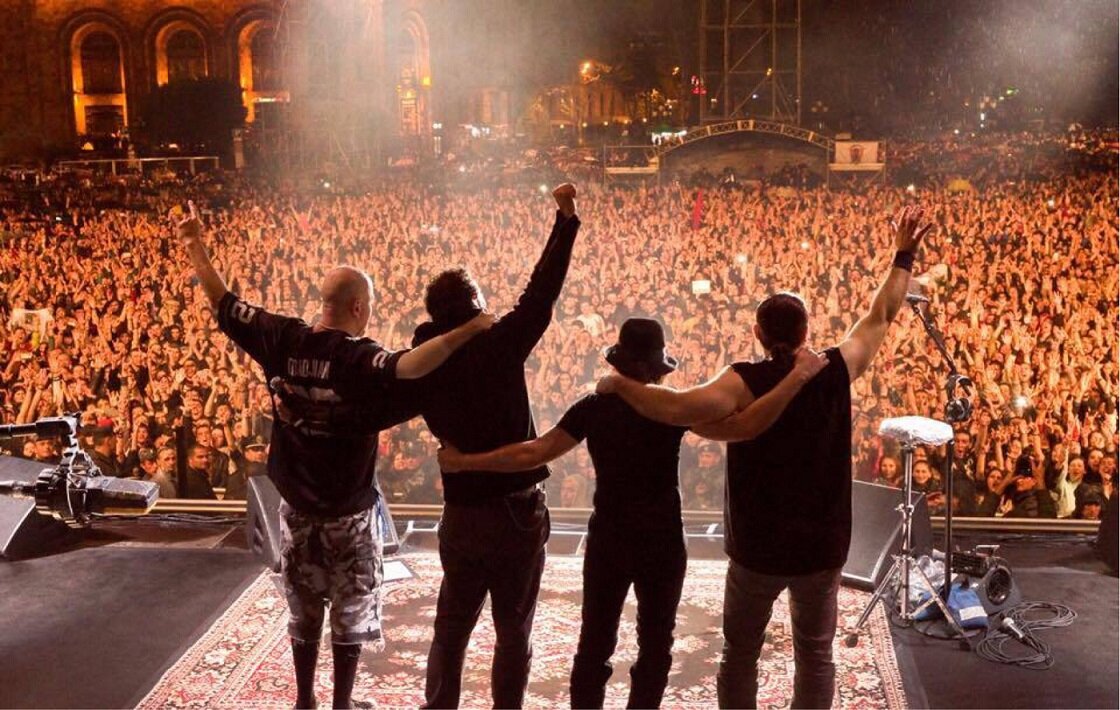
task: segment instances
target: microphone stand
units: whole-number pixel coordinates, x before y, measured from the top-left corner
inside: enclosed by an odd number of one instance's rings
[[[951,425],[967,422],[971,417],[972,405],[968,397],[968,391],[973,385],[971,380],[959,372],[953,359],[944,343],[943,337],[927,314],[920,307],[921,302],[929,301],[907,300],[925,330],[939,352],[944,366],[948,369],[945,382],[945,390],[947,399],[944,411],[945,421]],[[946,455],[942,468],[943,493],[945,500],[945,521],[944,536],[945,558],[945,576],[941,597],[947,602],[951,591],[953,550],[952,540],[953,494],[953,466],[955,454],[955,442],[951,438],[946,444]],[[957,388],[962,388],[962,393],[958,396]]]

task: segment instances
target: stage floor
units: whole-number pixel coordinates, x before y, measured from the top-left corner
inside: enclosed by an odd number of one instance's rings
[[[98,535],[90,545],[27,561],[0,564],[0,707],[133,707],[152,690],[166,670],[175,666],[260,576],[261,568],[240,548],[241,530],[227,526],[188,527],[150,523],[127,523]],[[987,536],[980,540],[959,540],[960,544],[1003,542],[1001,554],[1010,562],[1025,600],[1061,602],[1079,613],[1072,627],[1042,632],[1053,647],[1057,663],[1050,671],[1033,671],[989,663],[949,642],[930,639],[906,629],[892,629],[894,648],[909,707],[1118,707],[1120,589],[1116,578],[1104,575],[1085,539],[997,539]],[[682,628],[709,629],[713,622],[701,608],[683,610]],[[392,618],[386,624],[414,627],[419,634],[432,620]],[[626,663],[618,663],[614,683],[625,682]],[[714,644],[706,643],[695,656],[709,656]]]

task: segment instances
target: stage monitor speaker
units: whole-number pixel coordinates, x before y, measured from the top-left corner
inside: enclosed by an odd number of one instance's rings
[[[266,567],[275,572],[279,572],[281,559],[280,554],[281,537],[279,509],[282,499],[274,484],[265,475],[248,477],[248,488],[246,502],[246,538],[249,549]]]
[[[11,560],[27,558],[47,552],[70,539],[74,533],[65,524],[51,517],[36,513],[34,500],[0,495],[0,558]],[[12,480],[24,482],[34,482],[47,464],[14,457],[0,456],[0,480]]]
[[[1096,545],[1098,555],[1107,564],[1112,575],[1116,576],[1120,567],[1120,516],[1118,512],[1118,495],[1115,491],[1106,503],[1099,527]]]
[[[279,509],[282,499],[274,484],[267,476],[254,476],[249,478],[246,506],[246,538],[249,549],[267,568],[279,573],[281,564],[281,541]],[[399,548],[399,539],[388,508],[384,504],[383,500],[379,495],[376,506],[376,513],[383,543],[383,554],[388,555],[396,553]]]
[[[901,550],[902,521],[898,508],[903,502],[903,491],[895,488],[853,480],[852,499],[852,538],[847,561],[842,571],[842,581],[854,587],[871,590],[875,588],[892,565],[891,555]],[[925,494],[913,492],[912,501],[915,507],[913,518],[912,541],[915,554],[928,553],[932,547],[932,530]]]

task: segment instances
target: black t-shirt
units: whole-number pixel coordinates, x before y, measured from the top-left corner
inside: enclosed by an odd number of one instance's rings
[[[838,349],[825,350],[829,364],[805,385],[773,425],[754,440],[728,444],[728,476],[725,512],[726,546],[729,557],[752,571],[776,575],[799,575],[841,567],[847,558],[851,534],[851,402],[848,369]],[[733,367],[756,398],[768,393],[789,371],[791,367],[768,360],[757,363],[736,363]]]
[[[596,471],[594,502],[596,525],[614,524],[629,531],[679,531],[681,527],[681,498],[678,475],[680,444],[686,428],[667,425],[644,418],[617,396],[591,394],[582,398],[566,411],[557,425],[577,441],[587,440],[588,450]]]
[[[396,423],[387,412],[386,384],[394,378],[396,364],[403,351],[389,352],[371,339],[353,336],[338,330],[315,331],[303,320],[272,314],[228,292],[218,307],[219,328],[261,365],[269,382],[278,377],[284,385],[285,399],[299,415],[287,414],[277,407],[277,397],[273,396],[273,428],[267,472],[286,502],[299,512],[313,515],[340,517],[371,508],[377,497],[375,471],[378,440],[377,432]]]
[[[466,453],[478,453],[536,438],[536,430],[525,382],[525,362],[552,320],[553,309],[563,286],[580,223],[578,217],[564,218],[558,211],[552,231],[527,285],[514,308],[487,331],[478,335],[451,356],[444,365],[422,379],[398,384],[403,396],[396,402],[401,420],[421,412],[432,435]],[[528,471],[496,475],[492,472],[466,471],[443,476],[445,504],[472,505],[521,491],[548,478],[549,468],[542,466]],[[429,322],[416,327],[413,344],[418,345],[453,328],[451,323],[437,325]]]

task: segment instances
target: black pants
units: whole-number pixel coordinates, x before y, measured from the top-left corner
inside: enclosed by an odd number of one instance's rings
[[[837,599],[841,570],[835,569],[798,576],[773,576],[752,571],[732,561],[727,576],[724,609],[724,631],[725,641],[717,678],[718,703],[721,708],[757,708],[758,662],[774,601],[783,589],[789,588],[795,667],[792,708],[829,708],[833,700],[835,681],[835,668],[832,657],[832,647],[837,621]]]
[[[687,557],[682,529],[643,535],[593,529],[588,537],[583,571],[584,585],[581,632],[570,685],[571,701],[573,708],[602,708],[606,687],[613,670],[610,660],[616,648],[620,617],[628,590],[633,583],[638,606],[637,627],[639,651],[637,661],[631,669],[631,688],[628,703],[629,708],[655,708],[660,705],[672,663],[673,632],[686,569]]]
[[[455,708],[459,705],[462,671],[466,648],[489,592],[497,640],[491,674],[493,704],[497,708],[520,708],[527,686],[532,653],[531,633],[545,558],[545,544],[549,536],[550,522],[543,491],[534,491],[527,495],[515,495],[476,505],[445,504],[439,532],[440,556],[444,573],[437,604],[434,636],[428,659],[425,708]]]

